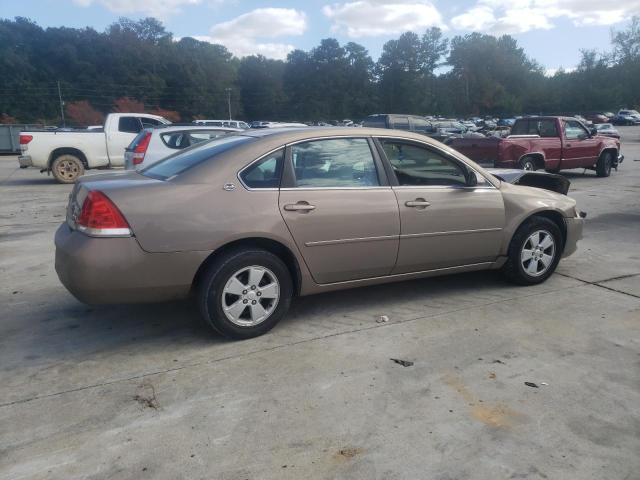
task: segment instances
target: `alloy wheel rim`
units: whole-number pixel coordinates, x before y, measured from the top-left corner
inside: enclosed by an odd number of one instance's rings
[[[222,309],[227,319],[235,325],[243,327],[251,327],[262,323],[270,317],[276,309],[280,295],[280,286],[277,278],[272,271],[262,266],[254,265],[240,269],[231,276],[224,286],[221,297]]]
[[[74,178],[78,176],[79,170],[78,166],[75,163],[68,160],[64,160],[59,162],[57,166],[57,171],[61,177],[69,180]]]
[[[538,277],[547,272],[553,263],[556,254],[555,241],[552,235],[547,230],[538,230],[531,234],[524,243],[522,248],[520,257],[523,270],[528,275],[534,277]]]
[[[529,171],[533,171],[534,169],[533,163],[529,161],[526,161],[524,165],[524,170]]]

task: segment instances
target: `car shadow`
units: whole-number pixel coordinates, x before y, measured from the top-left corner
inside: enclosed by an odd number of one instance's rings
[[[157,304],[98,306],[83,305],[66,293],[64,298],[47,304],[35,315],[30,314],[20,319],[22,332],[11,332],[27,341],[22,358],[10,359],[21,364],[47,362],[53,359],[61,360],[97,358],[114,353],[130,355],[165,352],[186,352],[190,354],[219,345],[236,343],[217,334],[202,323],[195,301],[185,301]],[[271,333],[252,341],[252,348],[262,344],[283,344],[294,336],[296,340],[324,335],[323,330],[333,334],[358,328],[363,317],[373,325],[379,316],[402,312],[402,316],[420,316],[421,312],[456,309],[468,302],[483,303],[491,298],[491,291],[508,286],[497,272],[487,271],[400,282],[327,293],[294,299],[288,314]],[[333,319],[351,318],[337,326]]]

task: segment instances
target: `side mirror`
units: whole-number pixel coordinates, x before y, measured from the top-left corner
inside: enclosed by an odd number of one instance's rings
[[[594,127],[591,127],[590,130],[591,136],[596,136],[598,134],[598,130]]]

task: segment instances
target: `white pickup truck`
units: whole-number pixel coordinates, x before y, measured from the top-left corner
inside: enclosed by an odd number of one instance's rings
[[[20,133],[20,142],[21,154],[18,159],[21,168],[37,167],[42,172],[52,173],[59,183],[72,183],[88,169],[117,167],[124,166],[125,149],[143,128],[172,123],[162,117],[144,113],[112,113],[107,116],[103,129],[71,130],[42,130],[24,131]]]

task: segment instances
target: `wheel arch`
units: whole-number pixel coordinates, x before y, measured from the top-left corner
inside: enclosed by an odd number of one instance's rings
[[[80,150],[76,148],[70,147],[60,147],[62,148],[57,148],[52,151],[49,157],[48,164],[48,169],[51,170],[54,160],[60,156],[65,154],[76,156],[80,159],[86,169],[88,169],[88,162],[86,157],[84,153]]]
[[[519,223],[517,227],[514,231],[509,242],[510,244],[517,232],[522,226],[526,222],[530,219],[534,217],[540,217],[545,218],[551,221],[558,226],[562,236],[562,249],[563,251],[566,243],[567,233],[567,227],[565,222],[564,217],[561,213],[555,210],[546,209],[548,210],[540,210],[532,213],[526,217]]]
[[[533,159],[536,165],[537,169],[545,169],[545,157],[543,153],[539,152],[529,152],[522,155],[518,160],[517,165],[520,166],[523,159],[530,157]]]
[[[614,155],[613,161],[614,165],[617,162],[618,148],[614,146],[605,146],[601,151],[598,157],[598,160],[603,154],[608,153],[610,153]]]
[[[219,257],[232,250],[236,250],[244,248],[260,248],[269,252],[280,258],[285,264],[290,272],[294,287],[294,294],[298,295],[301,289],[302,275],[299,263],[295,255],[290,248],[279,241],[264,237],[249,237],[232,241],[221,246],[212,252],[202,263],[194,276],[192,283],[191,290],[195,291],[196,287],[209,266]]]

